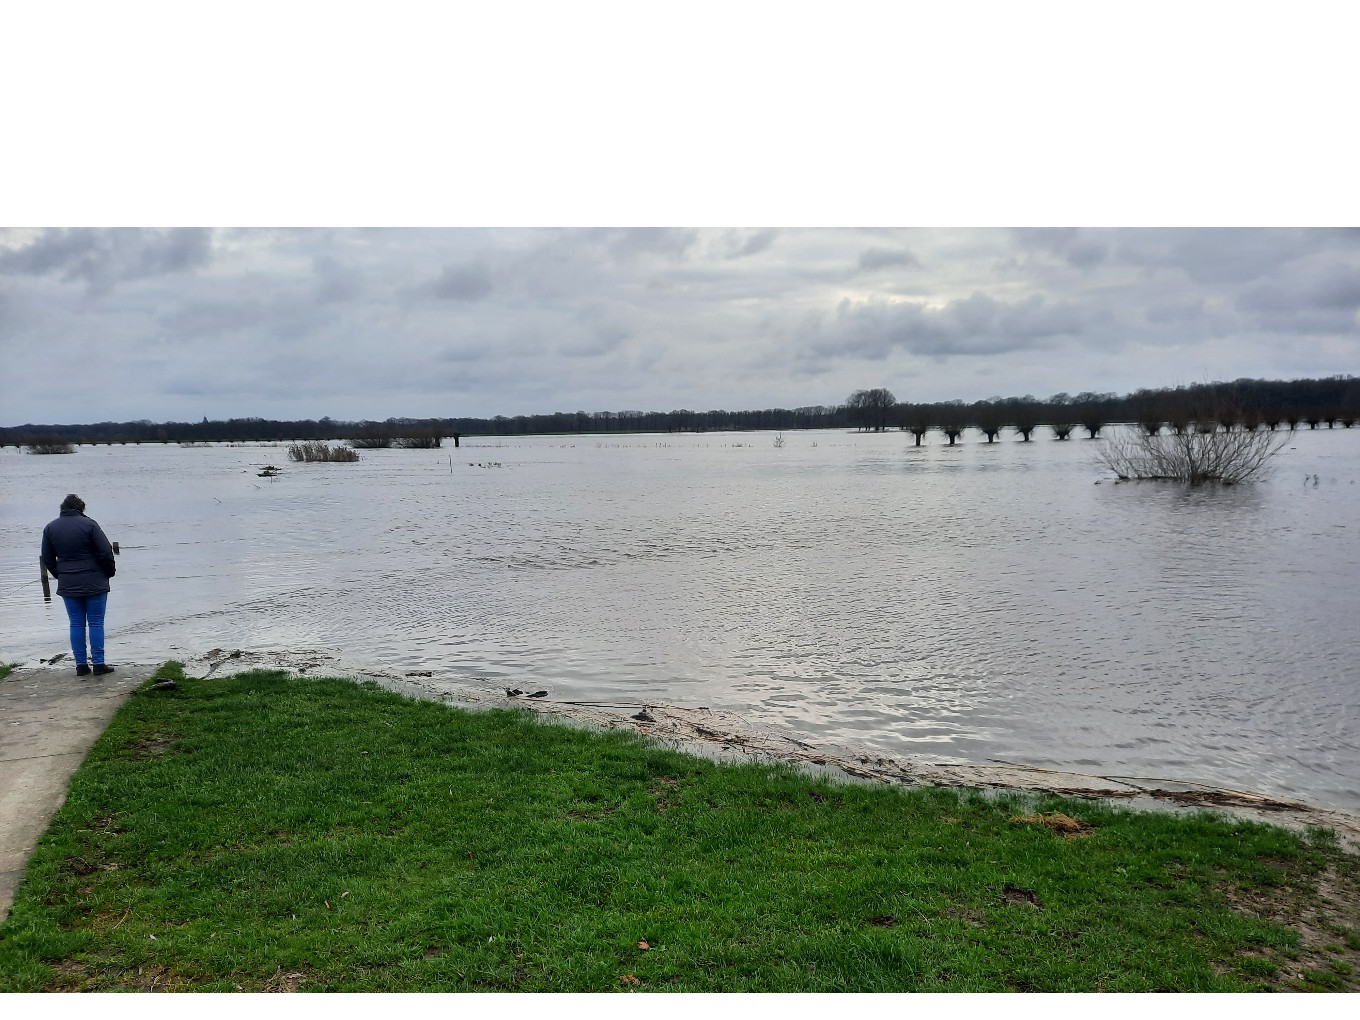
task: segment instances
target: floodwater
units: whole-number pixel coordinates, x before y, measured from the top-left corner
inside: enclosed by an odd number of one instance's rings
[[[40,531],[67,492],[77,492],[122,552],[109,606],[109,660],[152,662],[218,648],[327,650],[355,668],[428,671],[439,681],[550,691],[554,699],[725,708],[768,731],[945,762],[997,760],[1111,775],[1188,779],[1300,799],[1320,806],[1360,810],[1360,594],[1360,428],[1296,433],[1262,482],[1226,489],[1115,483],[1095,462],[1096,440],[984,442],[972,431],[953,449],[935,434],[919,449],[902,433],[772,432],[468,439],[460,450],[368,451],[357,464],[289,464],[284,447],[83,446],[73,457],[0,452],[0,660],[30,662],[66,649],[61,600],[44,605],[36,578]],[[285,469],[275,480],[256,475],[269,462]]]

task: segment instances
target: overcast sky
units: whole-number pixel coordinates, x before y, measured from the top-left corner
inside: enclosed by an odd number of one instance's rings
[[[243,230],[66,228],[0,230],[0,354],[4,367],[2,424],[244,417],[368,419],[608,410],[737,409],[841,403],[856,388],[887,386],[900,400],[925,401],[1081,391],[1112,392],[1241,377],[1287,378],[1360,372],[1360,230],[1101,229],[449,229]]]
[[[1360,233],[1324,227],[1360,226],[1360,190],[1354,186],[1354,6],[1309,0],[1279,7],[1228,3],[958,0],[954,5],[848,0],[835,4],[507,0],[497,4],[238,0],[227,19],[211,5],[134,0],[121,4],[11,5],[0,78],[7,105],[0,173],[0,425],[241,417],[369,419],[606,410],[738,409],[842,403],[854,389],[883,386],[908,402],[1136,389],[1250,376],[1274,378],[1360,373]],[[193,224],[291,224],[311,229],[186,229]],[[716,224],[733,228],[640,229],[647,224]],[[920,229],[844,229],[844,224],[906,224]]]

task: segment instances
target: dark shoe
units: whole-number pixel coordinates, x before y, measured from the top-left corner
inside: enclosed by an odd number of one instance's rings
[[[76,668],[76,675],[82,677],[90,675],[91,671],[90,667],[85,664],[78,664]]]
[[[112,673],[116,670],[114,667],[110,665],[100,663],[93,666],[93,673],[97,675],[102,675]]]

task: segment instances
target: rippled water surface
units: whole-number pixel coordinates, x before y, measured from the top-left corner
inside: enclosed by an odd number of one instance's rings
[[[0,452],[0,659],[30,661],[66,648],[61,600],[44,605],[35,579],[40,530],[71,490],[123,549],[109,609],[109,660],[150,661],[222,648],[327,649],[351,664],[550,689],[556,698],[720,706],[793,735],[946,760],[1005,760],[1108,774],[1183,777],[1360,810],[1360,743],[1355,706],[1360,682],[1360,428],[1294,435],[1265,482],[1223,490],[1111,482],[1095,464],[1096,441],[979,442],[913,448],[910,436],[830,433],[726,434],[468,440],[460,450],[365,452],[358,464],[289,465],[282,447],[83,447],[72,457]],[[275,480],[256,477],[267,462],[285,468]]]

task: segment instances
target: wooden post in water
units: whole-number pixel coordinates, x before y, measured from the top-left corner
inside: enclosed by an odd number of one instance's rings
[[[40,557],[40,578],[45,602],[51,602],[51,593],[48,570]],[[113,552],[116,556],[120,554],[119,542],[111,542],[111,547]]]

